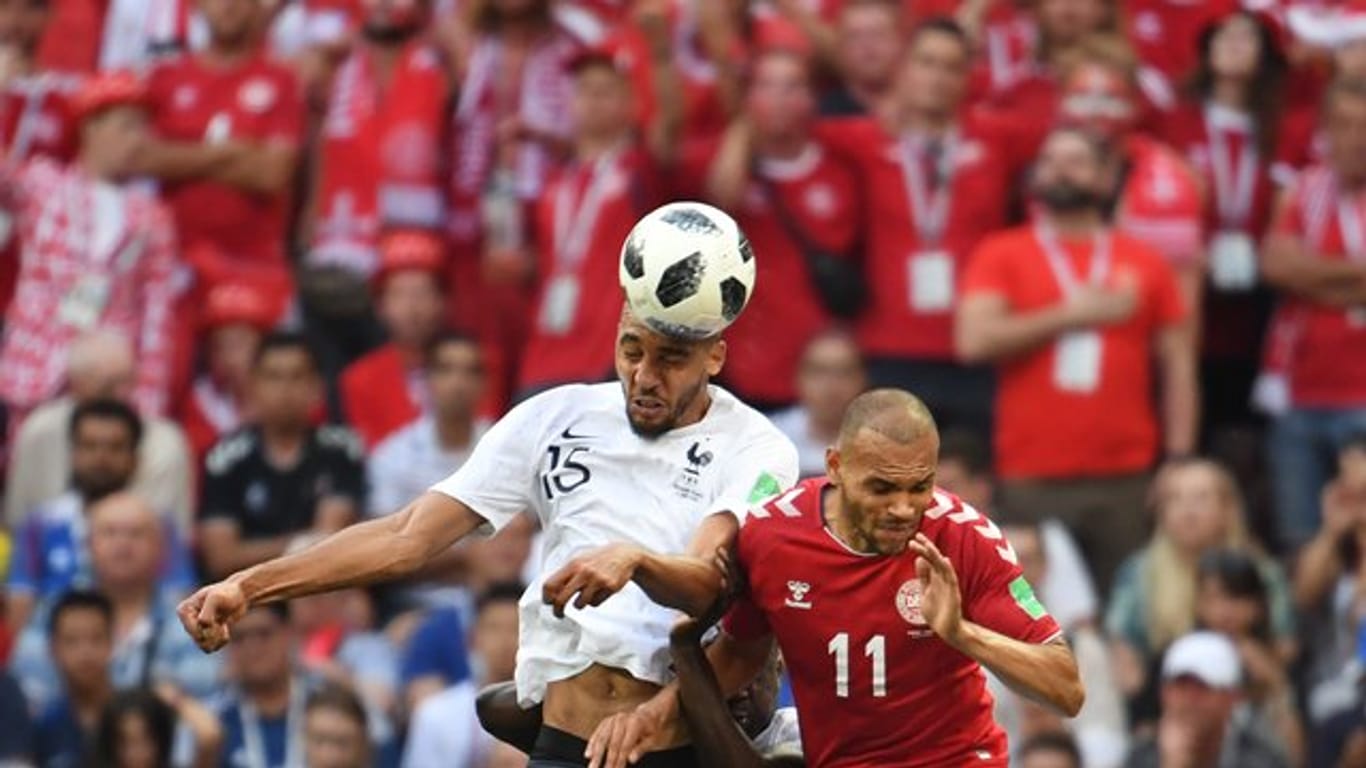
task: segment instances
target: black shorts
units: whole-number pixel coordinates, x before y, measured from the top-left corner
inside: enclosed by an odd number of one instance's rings
[[[587,765],[584,753],[587,747],[587,741],[548,726],[542,726],[530,757],[528,768],[580,768]],[[647,753],[640,762],[635,764],[635,768],[698,768],[698,763],[692,747],[686,746],[663,751]]]

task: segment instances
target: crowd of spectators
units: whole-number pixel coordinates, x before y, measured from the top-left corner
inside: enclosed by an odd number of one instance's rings
[[[5,472],[0,554],[0,763],[26,766],[483,767],[524,765],[519,752],[482,732],[474,715],[477,689],[513,677],[520,589],[538,565],[536,519],[455,547],[413,581],[253,609],[221,655],[201,655],[178,627],[173,606],[194,586],[298,548],[361,519],[389,514],[463,463],[486,429],[510,405],[556,384],[612,377],[619,245],[639,215],[670,199],[704,199],[734,214],[758,256],[757,293],[728,336],[722,384],[768,414],[798,445],[803,475],[819,475],[845,405],[868,386],[903,386],[927,401],[944,432],[939,483],[995,520],[1072,643],[1089,693],[1081,716],[1066,721],[993,683],[1020,767],[1361,767],[1366,752],[1366,2],[1268,0],[0,0],[0,394]]]

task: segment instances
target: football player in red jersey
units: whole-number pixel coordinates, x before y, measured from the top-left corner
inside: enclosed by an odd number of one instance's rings
[[[735,539],[734,557],[747,587],[722,624],[724,631],[708,652],[725,692],[735,692],[756,674],[776,639],[787,663],[799,712],[806,761],[817,768],[1007,766],[1008,752],[1004,731],[992,720],[992,700],[985,687],[983,667],[1023,695],[1074,717],[1085,698],[1075,661],[1058,626],[1035,597],[1009,544],[994,523],[934,485],[938,451],[938,430],[923,403],[905,391],[883,389],[861,395],[848,409],[838,442],[827,454],[828,478],[808,480],[751,511]],[[657,601],[696,613],[706,597],[720,598],[725,580],[716,565],[685,557],[663,557],[617,545],[575,560],[545,583],[545,598],[559,608],[578,594],[579,607],[597,602],[632,577]],[[677,693],[670,686],[648,703],[602,722],[590,743],[593,765],[625,766],[677,712]],[[697,537],[723,537],[724,519],[704,524]]]

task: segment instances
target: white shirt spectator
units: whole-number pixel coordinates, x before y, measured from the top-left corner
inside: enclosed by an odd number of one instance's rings
[[[396,512],[429,488],[464,465],[475,445],[492,424],[486,420],[478,420],[474,424],[469,448],[449,452],[440,445],[434,420],[429,416],[423,416],[381,441],[375,448],[367,465],[369,481],[369,516],[380,516]]]
[[[794,443],[798,452],[798,466],[800,477],[805,478],[824,475],[826,471],[825,456],[828,445],[825,441],[814,438],[811,434],[810,423],[807,412],[801,406],[795,406],[771,415],[772,423]]]
[[[477,688],[471,680],[465,680],[429,697],[420,704],[414,715],[402,763],[403,768],[479,768],[492,748],[493,737],[486,733],[479,724],[475,707]]]

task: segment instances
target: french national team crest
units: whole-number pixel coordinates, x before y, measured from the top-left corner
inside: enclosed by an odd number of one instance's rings
[[[905,621],[912,625],[919,627],[928,626],[921,609],[922,593],[922,585],[919,579],[911,579],[902,584],[898,591],[895,602],[899,613]]]

